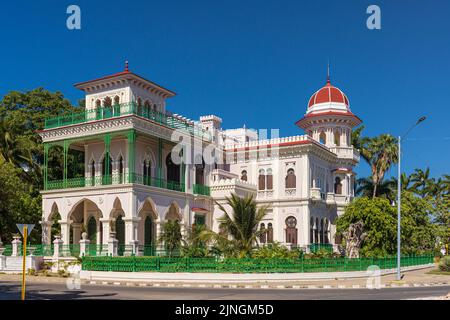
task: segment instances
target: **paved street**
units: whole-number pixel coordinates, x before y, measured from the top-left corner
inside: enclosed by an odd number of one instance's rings
[[[157,299],[206,300],[220,300],[224,299],[229,300],[254,299],[258,300],[297,299],[313,300],[318,299],[341,299],[356,300],[379,299],[409,299],[446,296],[450,291],[450,286],[414,288],[389,288],[376,290],[362,289],[305,289],[301,290],[287,289],[224,289],[202,288],[161,288],[89,285],[82,285],[80,290],[69,290],[64,283],[54,283],[50,282],[44,283],[33,282],[27,285],[27,298],[39,300],[68,299],[146,299],[153,300]],[[20,281],[0,281],[0,300],[12,300],[20,298]]]

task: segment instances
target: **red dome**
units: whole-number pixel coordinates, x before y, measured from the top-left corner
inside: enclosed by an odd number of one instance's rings
[[[308,104],[308,108],[314,105],[324,103],[340,103],[345,104],[348,109],[349,107],[349,101],[345,94],[338,88],[331,85],[330,81],[328,80],[326,85],[314,93],[311,97]]]

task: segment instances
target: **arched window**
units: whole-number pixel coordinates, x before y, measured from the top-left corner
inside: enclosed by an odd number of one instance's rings
[[[150,114],[151,108],[151,104],[147,99],[144,103],[143,114],[145,118],[148,118]]]
[[[314,239],[314,243],[319,243],[319,221],[317,217],[315,221]]]
[[[336,131],[334,134],[334,143],[336,146],[340,146],[340,133]]]
[[[311,217],[310,220],[310,243],[314,243],[314,218]]]
[[[109,157],[108,161],[109,171],[107,176],[106,171],[107,161],[106,157],[103,158],[102,167],[102,179],[103,179],[102,183],[105,184],[110,184],[111,178],[110,180],[111,176],[112,160],[110,156]]]
[[[324,222],[322,218],[320,221],[320,243],[324,243]]]
[[[266,186],[265,185],[265,173],[264,169],[260,169],[259,171],[258,182],[258,190],[265,190]]]
[[[285,220],[286,226],[286,243],[290,243],[294,245],[298,244],[297,243],[297,230],[296,226],[297,222],[295,217],[291,216],[290,216]]]
[[[266,224],[262,223],[260,225],[260,231],[264,232],[260,236],[260,243],[266,243],[266,232],[263,231],[267,230],[265,229],[265,225]]]
[[[267,171],[266,178],[266,189],[268,190],[272,190],[273,188],[273,182],[272,169],[269,168]]]
[[[90,168],[91,180],[91,184],[92,186],[95,185],[95,162],[93,159],[90,163]]]
[[[338,177],[336,177],[335,180],[334,189],[334,193],[337,194],[342,194],[342,188],[341,179]]]
[[[103,112],[103,118],[108,118],[112,116],[112,99],[110,97],[106,97],[103,102],[104,107]]]
[[[287,174],[285,180],[285,188],[288,189],[296,188],[296,179],[295,172],[293,169],[289,169],[287,172]]]
[[[124,167],[122,154],[119,158],[118,163],[118,171],[119,179],[119,183],[123,183],[124,179]]]
[[[119,116],[120,114],[120,97],[116,95],[114,98],[113,115],[115,116]]]
[[[176,182],[179,183],[180,181],[180,165],[175,164],[172,160],[171,154],[170,152],[166,158],[167,176],[167,180],[172,182]]]
[[[151,169],[150,162],[146,160],[144,160],[143,163],[143,184],[146,185],[151,185]]]
[[[322,131],[319,136],[319,142],[323,144],[326,144],[326,136],[325,132]]]
[[[124,245],[125,243],[125,223],[121,215],[119,215],[116,220],[115,224],[116,234],[116,239],[118,240],[118,244],[120,245]]]
[[[195,178],[196,176],[195,183],[197,184],[204,185],[204,179],[205,163],[203,157],[201,157],[201,162],[199,157],[196,162],[195,167]]]
[[[141,98],[138,98],[137,103],[137,107],[136,114],[138,115],[142,115],[142,102]]]
[[[97,99],[95,103],[96,115],[96,119],[101,119],[102,117],[101,100]]]
[[[112,105],[112,100],[111,98],[107,96],[104,100],[104,107],[111,107]]]
[[[244,169],[241,173],[241,180],[243,181],[247,181],[247,171],[245,170]]]
[[[273,227],[272,223],[268,223],[267,236],[267,242],[269,243],[273,243]]]

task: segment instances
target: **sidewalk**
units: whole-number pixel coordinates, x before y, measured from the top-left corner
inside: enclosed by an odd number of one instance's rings
[[[83,284],[100,285],[105,285],[153,287],[176,287],[199,288],[238,288],[281,289],[341,289],[366,288],[367,284],[367,278],[349,278],[345,279],[323,280],[315,280],[311,279],[307,280],[283,281],[256,281],[252,283],[221,283],[218,281],[214,283],[182,282],[134,281],[127,279],[123,279],[119,281],[101,281],[97,280],[93,281],[85,280],[80,281]],[[412,271],[403,272],[404,278],[400,281],[396,281],[396,275],[394,274],[380,276],[380,288],[409,287],[450,286],[450,275],[441,275],[427,274],[429,271],[437,269],[434,267]],[[66,283],[69,278],[33,276],[27,276],[27,282],[41,282]],[[21,275],[12,275],[0,274],[0,281],[21,281]]]

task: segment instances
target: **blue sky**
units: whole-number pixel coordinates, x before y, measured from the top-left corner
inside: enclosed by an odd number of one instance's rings
[[[450,21],[448,17],[450,3],[445,0],[421,1],[288,1],[284,0],[170,1],[64,1],[3,1],[0,8],[1,62],[0,95],[10,90],[28,90],[41,86],[54,91],[59,90],[74,103],[82,97],[82,92],[74,88],[72,84],[123,70],[124,60],[128,59],[132,71],[177,92],[178,96],[168,101],[168,109],[195,119],[201,115],[215,113],[223,118],[225,128],[245,126],[260,129],[280,128],[280,136],[295,135],[303,132],[293,124],[304,115],[309,97],[325,83],[327,60],[331,61],[331,81],[349,96],[352,111],[363,119],[366,135],[377,135],[381,133],[402,134],[422,114],[429,118],[411,133],[404,145],[404,170],[409,173],[416,168],[430,167],[433,176],[449,173],[450,161],[449,99],[450,61]],[[82,29],[74,31],[66,29],[66,7],[71,4],[80,5],[82,15]],[[382,18],[381,30],[366,29],[366,8],[371,4],[380,5]],[[358,175],[367,175],[370,169],[364,163],[357,168]]]

